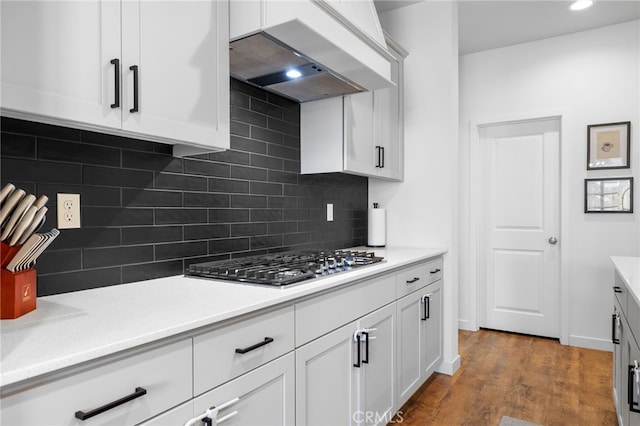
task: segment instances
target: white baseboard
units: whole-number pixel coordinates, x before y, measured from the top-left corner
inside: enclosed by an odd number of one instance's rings
[[[472,321],[468,320],[459,319],[458,322],[458,329],[464,330],[467,331],[478,331],[479,329]]]
[[[611,340],[603,339],[599,339],[588,337],[583,336],[569,335],[568,345],[573,346],[591,349],[613,352],[613,345]]]
[[[436,372],[452,376],[460,367],[460,356],[458,355],[451,361],[443,360],[437,368]]]

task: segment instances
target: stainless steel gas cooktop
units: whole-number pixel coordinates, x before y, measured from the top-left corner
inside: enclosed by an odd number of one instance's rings
[[[383,261],[383,257],[377,257],[373,252],[344,250],[330,251],[309,251],[287,252],[219,261],[190,264],[185,273],[186,275],[248,283],[283,286],[314,278],[347,272],[355,268]]]

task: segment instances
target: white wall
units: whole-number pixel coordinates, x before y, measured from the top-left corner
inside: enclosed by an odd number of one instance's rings
[[[461,193],[460,242],[459,316],[461,328],[477,328],[477,287],[474,281],[469,232],[473,230],[469,209],[470,157],[470,124],[558,113],[562,114],[561,156],[562,182],[562,228],[563,261],[562,287],[565,291],[563,341],[571,345],[610,350],[610,316],[612,312],[612,267],[609,255],[640,256],[640,200],[638,196],[640,183],[640,20],[525,44],[460,56],[460,185]],[[586,171],[586,125],[631,120],[631,169]],[[635,214],[583,214],[584,178],[635,176]]]
[[[378,203],[387,210],[387,242],[388,246],[423,247],[445,247],[450,250],[445,257],[444,316],[444,363],[439,371],[453,373],[459,364],[457,334],[457,227],[453,226],[457,222],[458,154],[458,95],[457,6],[454,2],[422,2],[381,14],[381,25],[409,54],[404,62],[405,178],[401,184],[369,179],[369,201]]]

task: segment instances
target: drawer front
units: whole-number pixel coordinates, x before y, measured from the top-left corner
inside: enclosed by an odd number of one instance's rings
[[[44,382],[19,393],[3,395],[1,402],[3,424],[12,425],[115,425],[136,424],[191,399],[192,395],[192,339],[186,339],[178,342],[86,369],[80,372]],[[146,393],[136,398],[84,420],[76,419],[76,413],[81,411],[87,414],[110,403],[125,397],[134,395],[137,388],[145,389]]]
[[[194,395],[199,395],[246,372],[256,368],[294,349],[294,320],[293,305],[278,310],[244,320],[194,337]]]
[[[417,290],[442,278],[443,274],[443,261],[442,257],[440,257],[412,266],[408,267],[396,274],[396,293],[398,299]]]
[[[395,300],[395,274],[389,274],[346,287],[318,297],[295,304],[296,339],[294,344],[298,347],[371,312]]]

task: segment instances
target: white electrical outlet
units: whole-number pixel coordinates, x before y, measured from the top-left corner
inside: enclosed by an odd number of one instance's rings
[[[57,193],[57,224],[59,229],[67,229],[80,228],[80,194],[75,194]]]
[[[332,221],[334,220],[333,209],[333,204],[329,203],[327,205],[327,221]]]

